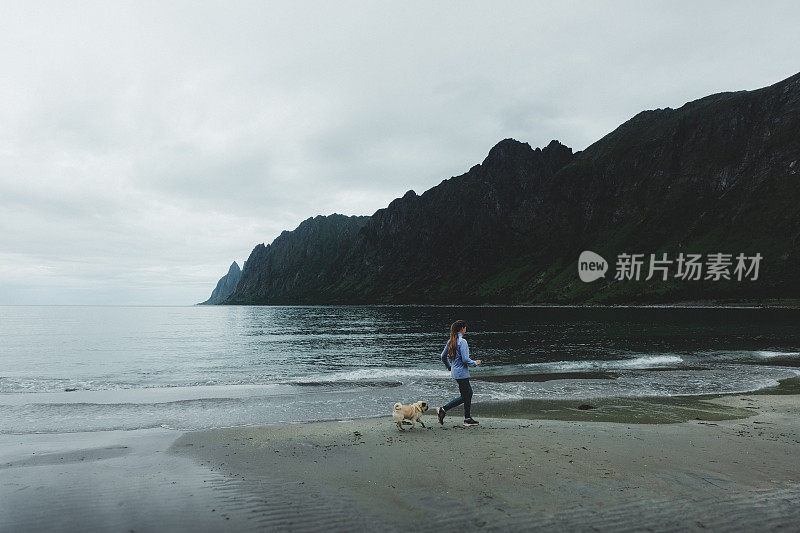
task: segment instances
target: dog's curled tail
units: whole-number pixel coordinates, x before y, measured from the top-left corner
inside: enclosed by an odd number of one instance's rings
[[[398,402],[394,404],[394,410],[396,411],[401,409],[402,408],[402,404]]]

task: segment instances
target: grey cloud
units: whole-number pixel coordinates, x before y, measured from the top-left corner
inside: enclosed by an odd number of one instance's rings
[[[410,188],[420,192],[479,163],[497,141],[510,136],[540,147],[555,138],[579,151],[643,109],[672,106],[722,90],[751,89],[778,81],[798,70],[790,50],[800,49],[795,23],[800,10],[795,2],[776,2],[761,11],[741,2],[482,3],[389,3],[347,2],[241,2],[19,3],[6,8],[0,23],[0,61],[5,66],[0,88],[0,271],[6,276],[0,289],[0,303],[193,303],[204,299],[232,260],[244,260],[252,248],[318,213],[370,214]]]

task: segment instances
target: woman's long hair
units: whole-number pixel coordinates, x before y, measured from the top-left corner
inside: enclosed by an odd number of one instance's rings
[[[448,347],[448,356],[450,361],[452,361],[456,358],[457,348],[458,334],[461,329],[466,326],[466,322],[462,320],[458,320],[451,325],[450,338],[447,345]]]

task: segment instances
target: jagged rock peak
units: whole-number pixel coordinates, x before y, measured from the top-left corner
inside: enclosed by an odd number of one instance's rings
[[[561,150],[565,149],[571,152],[573,150],[559,141],[553,138],[548,144],[543,151],[550,150]]]
[[[518,160],[529,156],[533,153],[551,157],[555,155],[557,157],[562,156],[566,154],[571,155],[573,150],[557,140],[552,140],[545,148],[541,149],[537,147],[535,150],[527,143],[520,142],[512,138],[507,138],[496,144],[489,152],[481,166],[486,167],[501,165],[507,162]]]
[[[482,165],[488,165],[505,160],[518,157],[523,154],[531,153],[533,150],[529,144],[520,142],[512,138],[506,138],[495,145],[489,152]]]
[[[231,265],[226,275],[220,278],[209,299],[199,305],[214,305],[222,303],[230,294],[232,294],[242,276],[243,272],[239,267],[237,262],[235,260]]]

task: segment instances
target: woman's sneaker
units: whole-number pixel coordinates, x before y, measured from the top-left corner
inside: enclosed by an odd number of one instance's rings
[[[464,420],[464,425],[467,426],[476,426],[480,424],[477,421],[470,417],[470,418]]]
[[[444,408],[439,407],[438,406],[437,411],[438,418],[440,425],[443,425],[443,422],[446,415]]]

